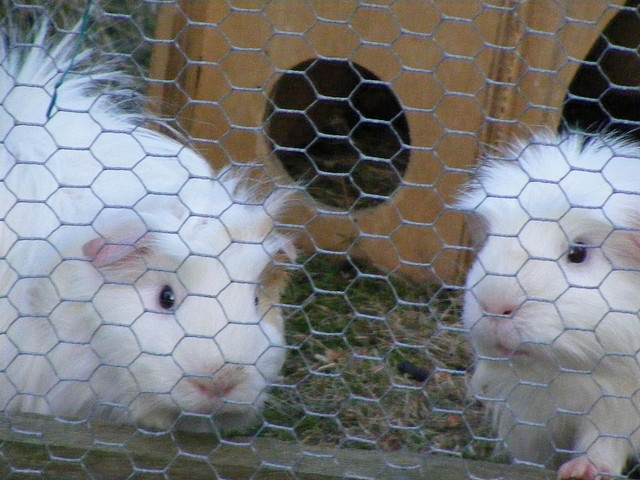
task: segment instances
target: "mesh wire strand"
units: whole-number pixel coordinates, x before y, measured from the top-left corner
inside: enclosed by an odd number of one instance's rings
[[[293,28],[285,30],[277,2],[214,2],[189,8],[188,2],[138,1],[22,2],[3,0],[2,16],[27,26],[36,17],[47,17],[58,31],[78,31],[69,67],[54,86],[46,118],[74,108],[58,104],[58,90],[77,76],[75,59],[87,46],[120,65],[147,84],[173,88],[169,99],[152,99],[152,112],[172,112],[162,130],[189,148],[199,149],[215,164],[223,161],[250,175],[263,169],[263,160],[277,165],[280,177],[255,182],[252,192],[272,186],[297,193],[315,209],[301,226],[279,218],[263,242],[237,239],[222,251],[202,253],[181,235],[171,246],[215,263],[240,245],[261,247],[256,255],[275,255],[268,240],[284,228],[302,236],[311,246],[294,261],[279,252],[267,269],[248,279],[227,264],[206,288],[191,278],[180,278],[178,265],[146,263],[138,278],[104,278],[110,286],[130,287],[146,276],[178,275],[174,291],[163,294],[163,301],[173,305],[174,296],[193,300],[192,314],[202,302],[250,285],[259,293],[246,301],[264,317],[281,308],[285,340],[286,359],[276,378],[265,378],[265,404],[251,409],[256,416],[247,428],[225,430],[198,411],[179,414],[169,430],[132,422],[132,404],[108,400],[90,409],[91,415],[101,408],[115,412],[117,427],[107,423],[93,439],[84,439],[87,411],[81,419],[58,416],[49,424],[8,411],[2,414],[5,441],[0,444],[0,471],[4,476],[25,474],[103,478],[105,465],[118,464],[122,478],[236,478],[233,469],[218,460],[241,450],[252,459],[238,471],[255,479],[279,471],[283,478],[305,478],[306,461],[333,458],[336,471],[327,472],[341,478],[395,478],[427,472],[423,462],[432,454],[460,460],[459,467],[467,478],[489,478],[496,471],[508,474],[512,469],[480,401],[468,393],[467,382],[477,365],[461,316],[465,291],[463,277],[417,282],[362,258],[358,244],[378,241],[405,265],[431,271],[448,252],[469,253],[470,242],[455,242],[444,232],[458,187],[472,172],[472,164],[480,155],[501,146],[481,144],[495,124],[523,123],[523,130],[537,128],[522,118],[498,120],[485,107],[489,87],[512,88],[508,79],[498,84],[475,64],[498,48],[507,55],[518,47],[491,45],[482,20],[517,9],[510,3],[483,2],[471,17],[435,2],[423,6],[436,21],[427,25],[403,13],[404,2],[394,1],[330,8],[320,2],[295,1]],[[568,88],[561,127],[599,132],[609,127],[636,135],[638,40],[625,33],[640,25],[636,4],[625,7],[611,6],[617,14],[584,58],[570,58],[581,65]],[[51,372],[50,385],[34,396],[52,403],[57,386],[74,376],[72,370],[61,372],[57,358],[65,348],[89,348],[96,363],[91,378],[104,368],[134,369],[137,360],[149,355],[180,372],[185,359],[176,351],[154,351],[131,325],[112,323],[108,327],[134,339],[141,351],[121,361],[111,358],[93,344],[97,335],[76,339],[72,332],[55,331],[55,312],[20,316],[34,328],[54,331],[46,345],[35,345],[11,332],[23,324],[16,320],[0,332],[0,350],[13,353],[0,370],[6,377],[24,358],[37,357],[39,365]],[[309,232],[322,219],[350,219],[356,232],[337,247],[323,248]],[[167,45],[181,54],[175,81],[152,78],[154,48]],[[211,348],[225,350],[224,336],[183,327],[165,334],[194,345],[214,339]],[[401,191],[412,189],[440,208],[431,218],[419,218],[403,202]],[[410,240],[438,246],[432,258],[402,258],[406,234],[415,228],[424,235]],[[392,210],[396,223],[372,232],[353,221],[380,207]],[[67,286],[55,283],[68,262],[82,261],[79,254],[51,267],[49,287],[61,298],[57,313],[70,309]],[[0,221],[9,226],[22,205],[51,204],[57,192],[68,187],[55,179],[57,186],[44,200],[18,199],[11,210],[0,205]],[[254,135],[265,140],[264,158],[236,158],[237,144]],[[254,102],[257,95],[267,105],[259,122],[239,116],[237,102]],[[275,52],[284,38],[310,55],[288,65]],[[344,463],[342,450],[373,451],[370,469]],[[20,270],[15,252],[1,259],[9,262],[12,281],[42,279],[43,274]],[[394,93],[416,75],[425,92],[406,102]],[[15,285],[0,285],[0,300],[5,311],[23,308],[12,300],[21,291]],[[465,79],[448,84],[437,77],[459,62],[469,67]],[[154,310],[139,293],[123,300],[140,305],[134,320],[139,326]],[[469,146],[468,169],[447,156],[451,142]],[[172,38],[156,38],[161,17],[182,24]],[[542,48],[554,33],[521,23],[522,38],[541,37]],[[96,296],[78,302],[99,313],[119,308]],[[57,443],[56,424],[77,435],[82,447]],[[194,87],[192,68],[203,67],[198,85],[214,89],[219,98],[212,101]],[[260,208],[270,217],[269,203],[241,196],[230,203]],[[147,457],[136,443],[157,440],[162,455]],[[55,213],[56,230],[72,225],[93,225],[94,219],[72,221]],[[176,194],[159,194],[147,185],[140,197],[168,203]],[[411,168],[433,169],[428,182],[415,183],[410,176]],[[198,219],[222,219],[228,206],[213,215],[207,207],[190,213]],[[197,59],[187,46],[201,37],[212,40]],[[242,326],[242,321],[219,300],[226,325]],[[206,427],[195,434],[182,431],[193,418],[204,419]],[[236,372],[256,366],[233,360],[217,368]],[[16,165],[52,164],[55,157],[17,160]],[[525,85],[513,80],[523,102],[535,103]],[[272,278],[280,279],[279,268],[287,271],[286,289],[272,288]],[[0,163],[0,188],[11,191],[12,181]],[[202,390],[218,371],[194,374]],[[139,398],[154,393],[155,385],[136,383]],[[457,38],[451,25],[470,25],[468,38]],[[52,258],[62,256],[51,237],[43,239]],[[593,27],[598,22],[566,16],[564,25],[577,22]],[[192,112],[203,107],[212,111],[210,123]],[[491,461],[498,469],[487,475],[478,462]],[[132,246],[130,240],[106,242],[113,248]],[[187,172],[188,181],[204,180],[207,174]],[[526,76],[543,70],[525,61]],[[124,169],[115,165],[94,167],[117,173]],[[99,196],[102,188],[97,180],[88,189]],[[280,449],[292,458],[275,456],[270,448]],[[324,48],[319,37],[336,35]],[[558,444],[556,455],[572,447]],[[145,235],[136,235],[132,243],[137,246]],[[125,91],[122,103],[136,95]],[[375,72],[373,65],[393,71]],[[108,238],[98,225],[93,231]],[[513,430],[528,425],[515,421]],[[139,250],[155,248],[151,241]],[[553,308],[555,299],[542,299]],[[170,104],[181,97],[184,105]],[[0,105],[6,112],[7,96]]]

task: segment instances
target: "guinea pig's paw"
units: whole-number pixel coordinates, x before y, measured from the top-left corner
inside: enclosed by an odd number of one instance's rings
[[[563,464],[558,471],[558,480],[569,480],[573,479],[578,480],[610,480],[614,478],[607,475],[601,475],[611,471],[605,467],[598,467],[586,456],[580,456],[582,457],[577,457]]]

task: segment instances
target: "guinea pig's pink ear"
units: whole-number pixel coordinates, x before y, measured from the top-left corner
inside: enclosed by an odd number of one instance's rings
[[[149,246],[145,239],[146,235],[142,236],[132,233],[130,233],[119,238],[106,238],[98,237],[86,243],[82,249],[84,254],[92,263],[96,268],[124,266],[130,269],[148,252]]]

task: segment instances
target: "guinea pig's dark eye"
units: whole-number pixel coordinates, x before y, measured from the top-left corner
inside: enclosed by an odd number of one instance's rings
[[[587,248],[583,243],[578,242],[578,243],[571,245],[567,254],[567,258],[569,262],[578,264],[584,262],[587,256]]]
[[[254,305],[257,307],[259,304],[259,300],[258,296],[255,296],[254,301]]]
[[[164,286],[161,291],[159,295],[159,300],[160,306],[164,309],[169,310],[174,307],[175,301],[175,295],[173,289],[169,286]]]

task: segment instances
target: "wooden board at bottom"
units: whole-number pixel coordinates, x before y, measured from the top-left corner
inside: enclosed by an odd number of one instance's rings
[[[131,426],[69,422],[31,414],[0,417],[0,474],[3,478],[13,471],[41,472],[44,476],[58,479],[75,478],[158,478],[182,479],[205,478],[245,479],[249,478],[274,479],[327,480],[345,478],[399,480],[435,478],[446,480],[476,479],[533,480],[556,478],[553,472],[524,466],[500,464],[464,459],[456,456],[443,454],[422,455],[407,453],[393,453],[376,450],[348,449],[325,446],[307,446],[297,443],[258,437],[249,438],[241,437],[221,440],[216,435],[143,431]]]

